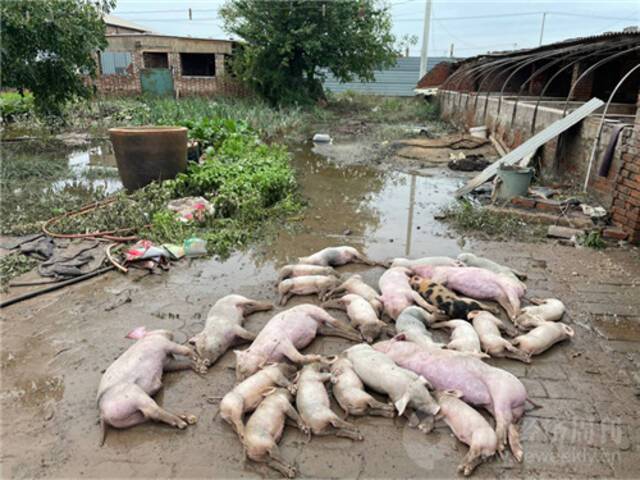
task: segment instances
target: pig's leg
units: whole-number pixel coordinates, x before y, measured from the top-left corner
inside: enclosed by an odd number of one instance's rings
[[[479,465],[483,462],[483,458],[481,452],[472,445],[469,450],[462,463],[458,467],[458,472],[463,473],[464,476],[469,476],[475,469]]]
[[[171,353],[177,355],[187,356],[193,360],[196,360],[196,355],[194,351],[189,347],[170,341],[167,350]]]
[[[517,315],[517,311],[509,300],[506,294],[501,292],[495,299],[499,304],[505,311],[510,319],[515,319]]]
[[[318,332],[322,335],[329,336],[333,336],[343,338],[352,341],[357,342],[361,342],[362,338],[360,334],[354,329],[340,322],[332,325],[320,325],[318,328]]]
[[[354,425],[339,418],[337,415],[333,414],[329,421],[331,425],[335,428],[334,435],[349,438],[353,440],[364,440],[361,434]]]
[[[520,437],[517,425],[513,423],[511,423],[508,428],[508,440],[511,452],[519,463],[523,458],[523,451],[522,446],[520,442]]]
[[[531,363],[530,355],[521,350],[514,346],[508,341],[504,338],[504,346],[505,350],[504,356],[510,358],[518,360],[524,363]]]
[[[294,294],[288,293],[280,293],[280,295],[278,299],[278,303],[280,306],[284,306],[293,295]]]
[[[364,255],[360,253],[357,253],[354,258],[353,261],[355,263],[360,263],[365,264],[371,266],[379,266],[377,265],[383,266],[383,262],[377,262],[373,260],[370,259]]]
[[[182,418],[165,410],[161,407],[150,397],[140,389],[140,392],[145,396],[139,395],[137,399],[137,408],[141,411],[145,418],[165,423],[177,428],[182,429],[186,428],[187,424]]]
[[[224,397],[220,405],[219,409],[222,419],[229,423],[241,439],[244,437],[244,425],[242,421],[242,417],[244,412],[244,400],[241,395],[230,392],[229,394]]]
[[[384,403],[378,401],[371,396],[367,402],[368,408],[367,412],[371,415],[387,417],[392,418],[395,414],[395,407],[392,405]]]
[[[280,453],[277,445],[273,445],[268,452],[268,457],[266,461],[267,465],[281,473],[283,475],[289,478],[294,478],[296,475],[296,469],[284,459]]]
[[[255,340],[256,336],[256,334],[247,330],[241,326],[237,325],[233,327],[233,332],[236,338],[237,338],[244,341],[251,341]]]
[[[329,298],[335,297],[339,295],[341,295],[347,292],[347,289],[342,285],[330,290],[326,293],[325,298],[322,299],[323,301]]]
[[[306,425],[293,406],[289,405],[285,413],[289,419],[293,421],[299,430],[305,435],[309,436],[310,432],[310,428]]]
[[[291,362],[302,365],[322,360],[324,358],[320,355],[314,354],[309,354],[305,355],[301,354],[291,342],[288,341],[281,343],[281,350],[282,354],[288,358]]]
[[[194,368],[194,364],[193,361],[186,361],[183,359],[172,358],[168,358],[165,362],[163,368],[163,372],[168,372],[179,371]]]
[[[362,339],[361,335],[349,325],[332,317],[332,316],[323,310],[316,314],[312,317],[318,322],[318,332],[323,335],[341,337],[353,341],[360,342]]]

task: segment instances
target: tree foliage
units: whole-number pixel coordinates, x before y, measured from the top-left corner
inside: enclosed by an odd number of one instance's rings
[[[262,95],[273,103],[307,103],[323,96],[322,81],[324,71],[328,70],[339,79],[346,82],[356,78],[366,81],[373,80],[374,69],[393,65],[397,54],[394,48],[395,39],[391,32],[391,18],[387,7],[376,0],[332,0],[326,1],[290,0],[284,1],[230,0],[219,10],[228,31],[236,35],[245,42],[234,64],[235,73]]]
[[[2,33],[1,51],[2,86],[30,90],[33,94],[37,111],[44,116],[59,116],[65,103],[76,96],[87,96],[90,92],[83,80],[83,74],[95,75],[95,60],[93,54],[98,50],[106,47],[105,28],[102,15],[114,6],[114,0],[91,1],[87,0],[1,0],[0,5],[0,26]]]

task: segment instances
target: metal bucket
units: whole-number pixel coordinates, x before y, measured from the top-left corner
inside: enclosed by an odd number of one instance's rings
[[[118,169],[124,187],[129,191],[138,189],[152,182],[175,178],[177,174],[186,170],[187,164],[187,128],[170,126],[166,127],[138,127],[116,128],[109,129],[110,138],[113,146]]]
[[[500,200],[509,200],[512,198],[519,196],[526,196],[533,177],[534,172],[534,168],[528,168],[512,166],[499,166],[498,171],[498,177],[500,178],[501,182],[496,192],[496,198]]]

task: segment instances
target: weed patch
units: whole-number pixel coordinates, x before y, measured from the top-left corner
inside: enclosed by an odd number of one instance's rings
[[[20,253],[11,253],[0,258],[0,290],[4,291],[11,279],[12,279],[35,268],[38,263],[38,260]]]
[[[467,200],[462,199],[444,211],[445,220],[457,231],[461,233],[472,233],[485,238],[525,240],[543,239],[546,231],[545,226],[526,222],[516,215],[494,212],[473,204]]]

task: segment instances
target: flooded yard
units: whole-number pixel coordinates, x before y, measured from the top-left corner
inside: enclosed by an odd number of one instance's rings
[[[616,249],[597,251],[548,244],[506,243],[463,238],[433,217],[451,202],[451,193],[469,176],[437,166],[398,170],[389,162],[352,161],[355,149],[339,144],[319,152],[308,144],[291,145],[297,178],[308,205],[299,221],[286,225],[271,237],[225,259],[184,260],[162,275],[108,273],[104,276],[2,310],[0,326],[2,391],[0,397],[3,452],[2,477],[110,478],[123,477],[239,478],[278,477],[273,471],[244,460],[243,449],[232,429],[218,417],[218,401],[235,383],[233,352],[229,351],[203,377],[191,371],[167,374],[157,401],[169,410],[197,415],[199,423],[181,432],[153,422],[121,432],[110,428],[105,445],[99,448],[100,430],[94,396],[102,373],[131,343],[123,336],[138,325],[175,330],[180,343],[202,329],[209,308],[219,297],[236,292],[251,298],[276,301],[275,277],[278,267],[330,245],[352,245],[377,261],[400,256],[455,256],[463,250],[484,255],[529,274],[527,298],[550,296],[560,298],[568,307],[568,321],[576,330],[575,340],[558,345],[528,365],[509,360],[488,360],[518,376],[540,408],[526,413],[521,427],[525,462],[497,458],[477,468],[477,478],[638,477],[640,417],[640,338],[637,327],[640,298],[640,260],[636,254]],[[442,423],[429,436],[407,426],[405,420],[364,417],[353,420],[365,437],[363,442],[315,436],[309,441],[298,430],[287,428],[280,446],[283,456],[297,465],[301,478],[452,478],[466,449]],[[101,143],[54,160],[66,164],[74,179],[59,179],[58,187],[84,175],[92,186],[110,193],[119,188],[111,153]],[[306,351],[332,355],[344,350],[350,342],[321,336]],[[360,272],[368,284],[376,286],[382,267],[340,266],[339,273]],[[256,333],[274,312],[253,314],[244,325]],[[286,307],[317,300],[295,296]],[[93,170],[110,173],[91,179]]]

